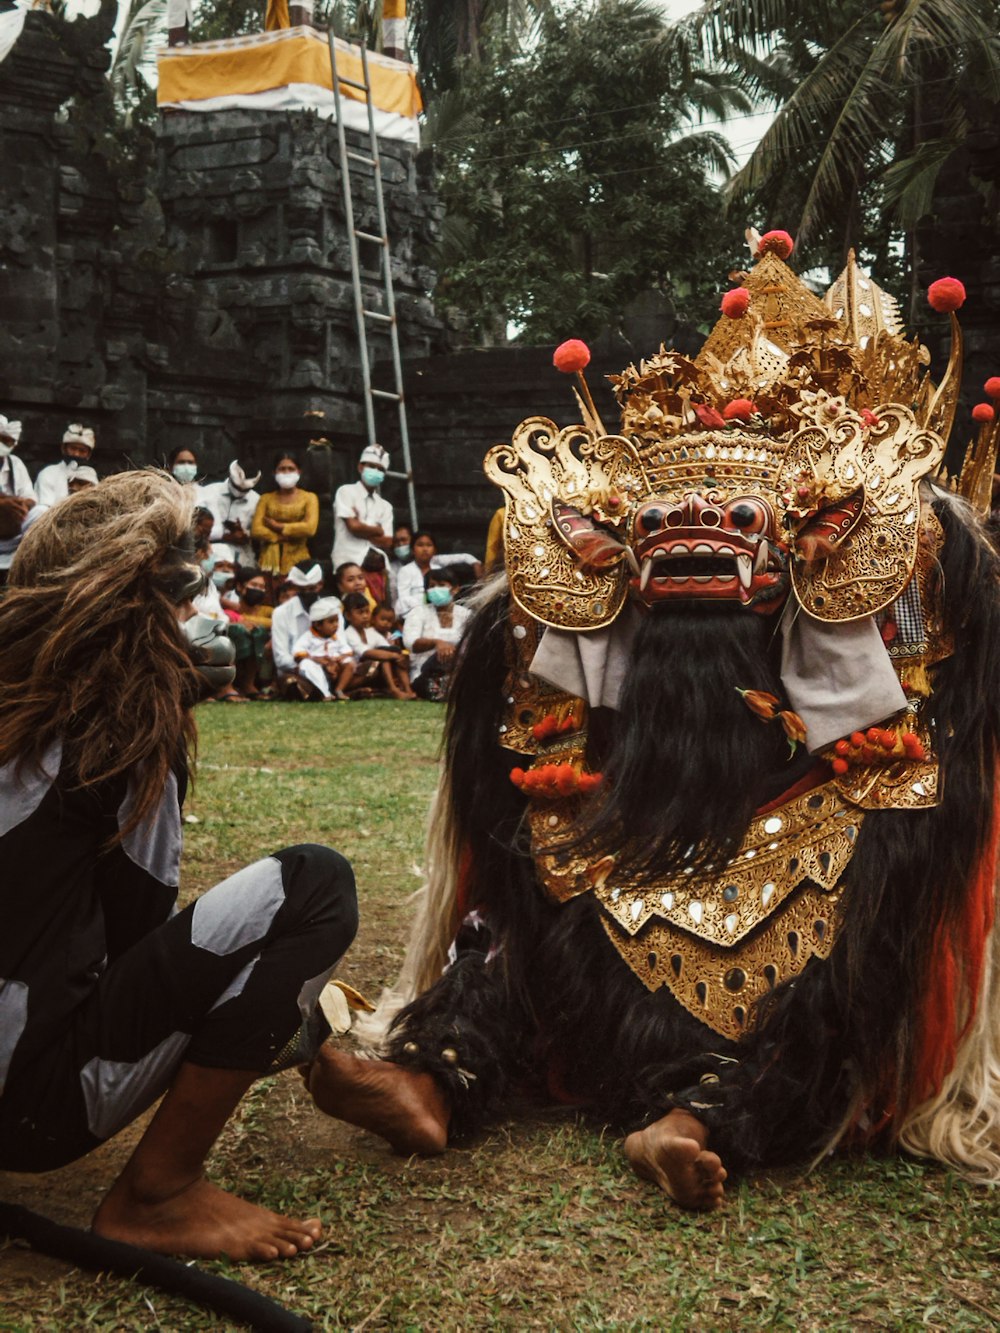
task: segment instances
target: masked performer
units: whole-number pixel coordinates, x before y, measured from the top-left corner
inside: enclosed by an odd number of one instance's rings
[[[266,1260],[312,1248],[319,1223],[285,1218],[228,1195],[203,1179],[204,1157],[252,1081],[309,1057],[328,1030],[314,1012],[318,992],[356,932],[357,913],[353,873],[344,858],[322,846],[305,845],[280,850],[233,875],[180,912],[175,909],[181,848],[181,811],[203,670],[213,688],[232,675],[231,648],[215,622],[188,618],[202,575],[191,563],[191,504],[181,487],[161,473],[119,475],[58,505],[39,518],[19,547],[0,612],[0,902],[0,1167],[23,1172],[45,1171],[75,1160],[115,1134],[167,1093],[127,1165],[96,1212],[94,1231],[157,1251]]]
[[[950,366],[938,389],[925,376],[926,352],[901,336],[894,303],[851,263],[822,302],[785,265],[790,237],[764,237],[756,265],[724,303],[726,313],[695,360],[666,351],[612,379],[623,410],[622,434],[608,436],[579,380],[585,425],[564,430],[532,417],[487,457],[487,472],[506,494],[506,578],[483,594],[453,686],[446,743],[446,773],[433,828],[429,893],[392,1006],[408,1000],[387,1038],[388,1063],[323,1050],[309,1080],[319,1104],[409,1149],[433,1151],[503,1107],[512,1087],[535,1084],[624,1129],[630,1164],[688,1207],[718,1206],[727,1170],[807,1161],[842,1141],[899,1144],[987,1179],[1000,1179],[1000,1060],[994,915],[995,785],[1000,728],[998,564],[974,508],[987,500],[997,428],[986,425],[956,488],[936,479],[955,408],[961,359],[957,322]],[[413,1111],[405,1125],[380,1116],[378,1091],[405,1086]],[[559,348],[555,364],[579,372],[589,355],[583,343]]]

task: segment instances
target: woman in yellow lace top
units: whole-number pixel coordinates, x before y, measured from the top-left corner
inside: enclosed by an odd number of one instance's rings
[[[319,508],[316,494],[299,488],[300,468],[295,456],[285,452],[276,459],[274,474],[278,491],[262,494],[253,518],[251,536],[260,544],[259,567],[272,574],[285,574],[299,561],[309,557],[307,539],[315,535],[318,526]]]

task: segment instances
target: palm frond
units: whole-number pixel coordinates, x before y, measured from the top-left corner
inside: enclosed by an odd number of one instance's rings
[[[961,135],[950,136],[924,141],[907,157],[893,163],[883,174],[881,178],[884,188],[884,202],[900,225],[907,230],[916,226],[921,219],[932,211],[933,191],[939,174],[945,163],[961,144]]]
[[[735,162],[735,156],[729,140],[718,132],[709,130],[694,130],[679,136],[670,143],[669,148],[671,152],[682,153],[689,158],[694,157],[699,163],[727,177]]]
[[[136,12],[130,14],[116,53],[110,75],[113,92],[119,102],[126,101],[139,90],[141,81],[151,86],[155,83],[155,69],[156,53],[167,41],[167,0],[146,0]]]
[[[859,20],[844,32],[784,104],[747,162],[730,183],[729,190],[734,197],[750,194],[762,188],[773,178],[804,157],[809,159],[821,133],[855,90],[865,68],[871,47],[864,30],[865,20]]]

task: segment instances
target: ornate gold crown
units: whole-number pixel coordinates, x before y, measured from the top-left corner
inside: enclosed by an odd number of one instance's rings
[[[506,494],[505,551],[513,597],[531,617],[558,628],[587,631],[612,622],[631,590],[648,603],[673,597],[729,597],[765,612],[780,604],[790,580],[803,607],[818,620],[843,621],[874,614],[900,595],[913,575],[921,523],[919,482],[940,467],[956,410],[962,363],[961,333],[953,314],[951,359],[939,386],[930,381],[928,349],[903,335],[897,303],[857,266],[853,254],[823,300],[810,291],[781,259],[769,252],[747,273],[734,274],[744,288],[736,317],[722,316],[694,360],[666,349],[610,378],[622,412],[622,434],[608,435],[583,385],[583,424],[560,431],[548,418],[530,417],[519,426],[510,445],[497,445],[486,455],[485,470]],[[953,487],[985,509],[999,434],[995,424],[983,430]]]

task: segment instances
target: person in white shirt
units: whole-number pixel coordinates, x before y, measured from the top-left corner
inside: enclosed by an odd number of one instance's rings
[[[35,484],[35,494],[39,504],[49,507],[66,498],[69,493],[69,479],[79,465],[89,463],[96,445],[94,430],[79,423],[73,423],[66,427],[61,443],[62,461],[43,468],[38,474]]]
[[[370,548],[390,552],[393,544],[393,512],[391,504],[382,497],[378,489],[384,480],[389,464],[389,455],[381,445],[368,445],[362,452],[358,465],[359,481],[338,487],[334,497],[334,538],[332,562],[335,569],[347,562],[361,564]]]
[[[328,597],[317,600],[309,610],[310,626],[293,644],[293,653],[299,677],[310,687],[308,698],[326,701],[348,699],[347,687],[355,674],[355,657],[341,630],[340,600]]]
[[[42,509],[38,504],[26,465],[13,454],[21,437],[22,425],[21,421],[10,421],[0,414],[0,587],[5,584],[14,553],[28,527]]]
[[[397,615],[404,619],[412,609],[425,601],[425,586],[428,570],[467,565],[478,580],[482,575],[482,565],[469,553],[439,554],[433,536],[422,529],[413,535],[411,550],[413,558],[411,562],[400,566],[396,579],[396,591],[394,605]]]
[[[262,474],[246,462],[236,459],[229,464],[227,478],[223,481],[207,484],[201,488],[201,502],[212,512],[214,521],[210,536],[212,542],[225,542],[249,554],[251,525],[260,497],[255,488]]]
[[[453,600],[459,584],[451,568],[427,571],[426,603],[413,608],[404,620],[403,643],[411,653],[410,666],[411,684],[419,697],[436,701],[447,699],[451,671],[454,665],[456,648],[471,617],[471,611]]]
[[[399,646],[394,646],[385,635],[373,626],[373,612],[364,593],[352,593],[343,599],[343,614],[347,624],[344,636],[353,653],[356,665],[371,672],[369,678],[377,688],[380,683],[395,699],[410,700],[418,698],[410,685],[408,669],[408,654]],[[388,611],[390,620],[394,618],[391,608],[381,604],[375,610]]]
[[[289,571],[288,580],[296,589],[296,595],[275,607],[271,625],[271,637],[272,655],[279,686],[299,678],[294,653],[294,644],[310,627],[310,609],[320,597],[323,585],[322,569],[318,563],[303,559]]]

